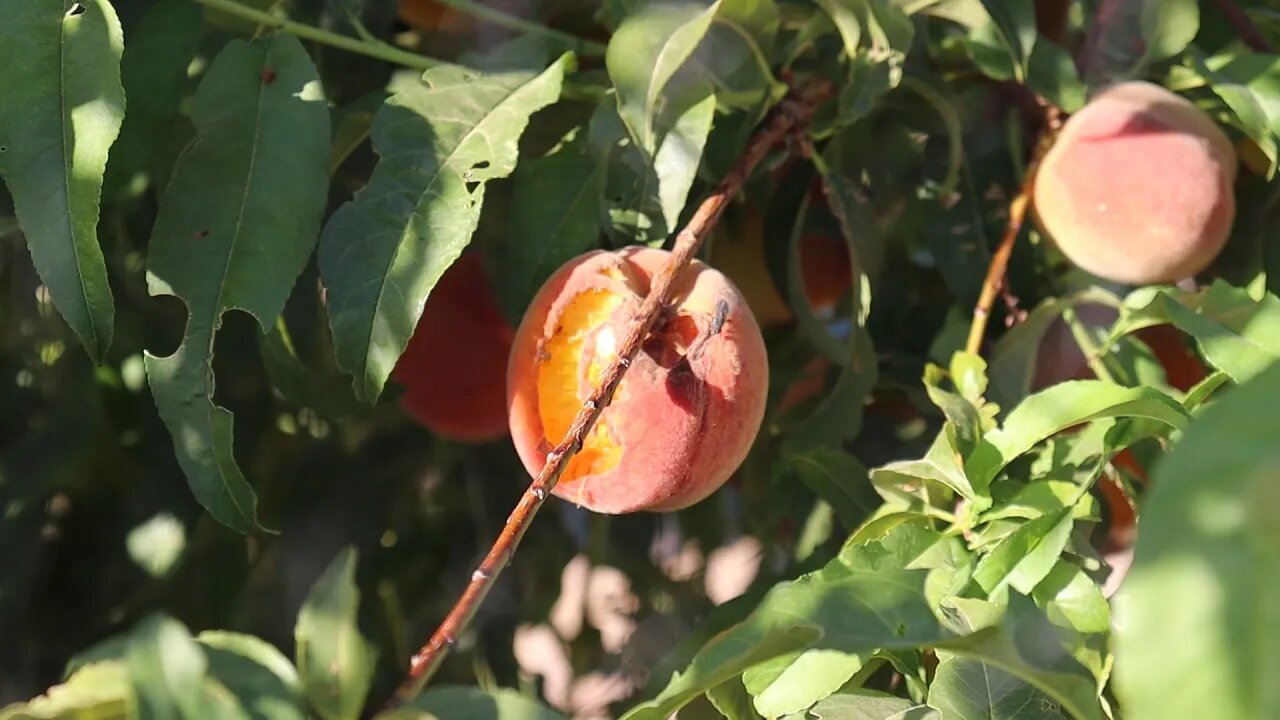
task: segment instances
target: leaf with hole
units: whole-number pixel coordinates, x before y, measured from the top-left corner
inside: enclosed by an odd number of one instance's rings
[[[198,136],[182,156],[161,200],[149,247],[148,285],[151,295],[170,295],[182,299],[189,314],[181,346],[168,357],[146,356],[147,375],[159,414],[171,433],[178,460],[198,501],[220,522],[242,533],[259,528],[256,497],[232,455],[233,415],[214,401],[213,353],[215,336],[227,310],[250,312],[264,332],[272,326],[314,247],[328,188],[329,118],[317,73],[299,40],[282,35],[254,42],[232,41],[217,55],[196,93],[193,116]]]
[[[376,399],[413,333],[432,288],[469,243],[478,223],[487,181],[509,176],[516,167],[519,139],[534,112],[558,100],[563,77],[574,65],[573,55],[566,53],[540,73],[524,70],[480,71],[445,65],[427,71],[419,82],[405,84],[383,105],[374,122],[371,140],[380,159],[366,186],[334,213],[324,228],[319,244],[319,266],[327,290],[330,319],[339,366],[352,375],[356,396],[367,403]]]

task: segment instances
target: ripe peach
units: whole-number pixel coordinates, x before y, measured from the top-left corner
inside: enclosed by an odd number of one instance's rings
[[[710,262],[738,286],[759,323],[765,326],[784,326],[795,320],[790,306],[771,276],[764,248],[763,219],[754,210],[748,210],[745,232],[741,237],[720,238],[712,247]],[[852,272],[847,245],[842,238],[822,233],[809,233],[800,238],[800,262],[806,297],[814,311],[820,314],[831,312],[852,286]]]
[[[1042,337],[1037,353],[1031,386],[1033,392],[1067,380],[1091,379],[1095,377],[1070,329],[1062,318],[1056,318]],[[1184,393],[1207,376],[1209,371],[1189,346],[1182,332],[1169,323],[1139,329],[1132,334],[1147,345],[1164,370],[1168,384]],[[1106,329],[1118,318],[1118,310],[1105,305],[1091,302],[1075,306],[1077,316],[1085,326]]]
[[[1042,337],[1037,351],[1030,389],[1035,392],[1056,384],[1071,380],[1093,379],[1095,376],[1070,328],[1062,317],[1058,317],[1049,326]],[[1099,303],[1088,302],[1077,305],[1074,309],[1081,324],[1089,328],[1109,328],[1118,317],[1118,312],[1115,308]]]
[[[1232,143],[1211,118],[1189,101],[1155,84],[1134,81],[1116,84],[1100,93],[1067,121],[1059,137],[1043,159],[1035,182],[1033,202],[1037,223],[1075,265],[1099,277],[1130,284],[1172,282],[1198,274],[1218,255],[1226,241],[1236,214],[1233,187],[1237,172],[1237,158]]]
[[[443,275],[429,296],[412,338],[393,371],[393,377],[406,388],[400,402],[416,420],[436,434],[460,441],[479,442],[500,438],[507,430],[504,378],[514,332],[500,310],[479,253],[469,252],[462,255]]]
[[[410,27],[420,31],[445,34],[458,34],[468,32],[474,27],[474,21],[471,16],[437,0],[397,0],[397,15]]]
[[[768,386],[768,362],[762,335],[740,292],[723,274],[696,260],[675,279],[672,305],[625,375],[613,399],[562,476],[554,494],[597,512],[613,514],[643,510],[666,511],[681,509],[702,500],[724,484],[743,461],[762,423]],[[571,423],[615,356],[654,276],[662,270],[669,252],[632,246],[616,252],[592,251],[569,261],[550,277],[534,298],[517,331],[508,369],[509,428],[518,453],[531,475],[540,472],[552,447],[563,440]],[[718,333],[711,326],[722,319]]]

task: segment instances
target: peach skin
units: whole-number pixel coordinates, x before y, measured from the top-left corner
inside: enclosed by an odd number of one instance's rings
[[[740,466],[761,427],[768,388],[768,361],[761,332],[741,293],[724,275],[696,259],[675,278],[671,306],[633,361],[613,398],[558,482],[553,494],[593,511],[610,514],[678,510],[702,500],[721,487]],[[593,251],[572,259],[551,276],[537,294],[518,328],[508,367],[508,402],[511,437],[526,468],[533,476],[541,470],[552,447],[563,440],[573,420],[613,359],[651,284],[670,256],[667,251],[631,246],[615,252]]]

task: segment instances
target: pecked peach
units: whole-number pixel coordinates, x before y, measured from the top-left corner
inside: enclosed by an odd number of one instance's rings
[[[696,260],[675,279],[670,309],[632,362],[613,399],[562,476],[554,492],[557,496],[597,512],[671,511],[693,505],[723,485],[743,461],[761,426],[768,387],[768,363],[761,331],[737,288],[723,274]],[[567,262],[542,286],[519,326],[508,369],[509,428],[518,453],[531,475],[540,472],[552,447],[563,440],[571,423],[613,359],[651,284],[668,260],[669,252],[632,246],[616,252],[593,251]],[[722,319],[718,333],[712,327]]]
[[[400,403],[416,420],[437,435],[467,442],[483,442],[501,437],[507,430],[506,400],[503,381],[514,333],[500,310],[480,256],[473,251],[462,255],[443,275],[429,296],[413,336],[393,371],[393,377],[406,388]]]
[[[1236,213],[1233,191],[1238,162],[1234,147],[1220,127],[1193,103],[1158,85],[1139,81],[1119,83],[1101,92],[1067,121],[1053,146],[1043,158],[1034,186],[1034,213],[1041,228],[1073,263],[1098,277],[1129,284],[1172,282],[1198,274],[1219,254],[1227,239]]]

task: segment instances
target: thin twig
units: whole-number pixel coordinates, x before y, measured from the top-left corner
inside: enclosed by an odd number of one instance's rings
[[[768,124],[754,136],[735,164],[676,237],[671,255],[631,323],[617,356],[600,383],[578,413],[564,439],[547,455],[545,465],[520,499],[492,547],[472,575],[468,585],[431,638],[412,659],[407,676],[388,703],[391,708],[411,700],[436,671],[469,623],[513,554],[534,517],[555,486],[573,456],[581,450],[589,432],[613,396],[624,375],[668,301],[675,278],[695,256],[703,240],[714,227],[731,198],[737,195],[752,171],[770,149],[796,127],[806,124],[818,105],[833,94],[833,85],[824,80],[814,80],[792,91],[773,111]]]
[[[1062,121],[1060,111],[1049,103],[1040,101],[1044,112],[1045,123],[1018,192],[1011,200],[1006,227],[988,268],[974,313],[966,344],[966,352],[979,354],[996,296],[1004,291],[1008,265],[1016,239],[1022,227],[1030,201],[1040,162],[1056,137]],[[1016,310],[1016,299],[1012,303]],[[1010,303],[1009,295],[1005,303]]]
[[[1214,4],[1246,45],[1257,52],[1274,53],[1274,48],[1248,16],[1233,0],[1212,0]]]
[[[298,37],[359,54],[415,69],[426,70],[445,63],[438,60],[404,50],[380,41],[372,42],[335,33],[268,13],[232,0],[192,0],[201,5],[251,21],[261,26],[277,29]]]
[[[511,15],[471,0],[436,0],[441,4],[452,8],[494,25],[527,34],[541,35],[566,44],[572,49],[584,55],[603,56],[607,48],[606,45]]]

